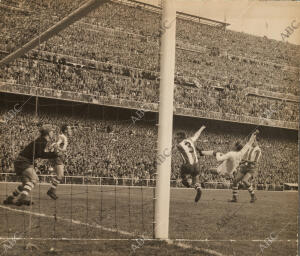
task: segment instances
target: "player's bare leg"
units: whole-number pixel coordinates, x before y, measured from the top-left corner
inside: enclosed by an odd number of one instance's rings
[[[250,203],[254,203],[257,199],[255,195],[255,193],[252,185],[249,181],[249,179],[250,179],[252,175],[250,173],[246,173],[243,178],[242,181],[246,186],[251,197]]]
[[[64,165],[60,164],[61,165],[57,165],[54,167],[56,175],[57,176],[53,177],[51,184],[52,184],[50,189],[48,190],[47,195],[53,199],[56,200],[58,199],[58,196],[56,195],[57,187],[61,182],[64,176]]]
[[[192,178],[193,179],[193,183],[196,191],[195,202],[198,202],[200,200],[202,193],[202,191],[200,181],[199,175],[197,175]]]
[[[243,179],[244,175],[239,171],[238,170],[237,175],[234,180],[233,182],[232,193],[232,200],[231,198],[230,202],[237,202],[238,194],[238,183]]]
[[[180,174],[181,178],[181,181],[184,186],[188,188],[190,188],[191,187],[189,181],[188,183],[188,179],[190,176],[191,175],[187,174],[186,169],[185,170],[184,166],[185,165],[181,166]]]
[[[183,177],[182,175],[182,183],[185,187],[190,188],[190,185],[186,176]]]

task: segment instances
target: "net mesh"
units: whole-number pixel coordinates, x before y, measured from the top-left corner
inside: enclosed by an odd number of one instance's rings
[[[155,170],[147,170],[147,165],[153,165],[154,159],[145,159],[142,152],[153,150],[146,147],[147,140],[143,141],[144,134],[157,132],[144,127],[143,123],[157,124],[157,115],[140,109],[145,98],[151,98],[151,103],[158,103],[158,79],[150,77],[154,75],[158,77],[159,53],[158,46],[159,24],[158,19],[155,27],[151,26],[138,28],[132,25],[135,18],[136,6],[128,1],[123,2],[111,1],[80,20],[46,42],[40,43],[38,47],[4,67],[5,72],[1,73],[1,80],[11,87],[14,86],[28,92],[29,96],[4,95],[1,110],[4,114],[16,106],[22,106],[2,128],[1,133],[10,133],[8,144],[8,174],[1,174],[1,201],[11,194],[20,178],[13,174],[13,161],[23,147],[38,136],[39,129],[46,124],[54,127],[56,137],[62,124],[69,124],[73,131],[65,158],[65,175],[57,190],[58,200],[51,200],[46,193],[55,174],[55,166],[51,161],[37,159],[35,168],[40,180],[30,195],[33,204],[28,207],[10,207],[1,205],[1,215],[5,218],[6,225],[0,227],[1,238],[22,240],[27,249],[47,251],[61,251],[58,242],[64,240],[93,241],[135,238],[142,236],[153,237],[154,205],[153,200],[155,181]],[[7,0],[1,2],[7,11],[3,12],[7,24],[5,36],[8,42],[2,50],[6,54],[12,52],[29,40],[60,20],[81,5],[83,1],[75,1],[71,4],[61,1],[16,2]],[[60,91],[64,93],[72,92],[112,99],[116,96],[122,100],[135,101],[138,109],[126,110],[77,102],[66,102],[49,99],[37,97],[45,89]],[[150,78],[146,83],[141,77],[142,68]],[[48,240],[47,246],[43,247],[39,240]],[[87,247],[73,249],[79,251],[86,251]],[[13,34],[15,43],[10,45]],[[11,28],[13,18],[16,26]],[[146,60],[153,57],[154,62]]]

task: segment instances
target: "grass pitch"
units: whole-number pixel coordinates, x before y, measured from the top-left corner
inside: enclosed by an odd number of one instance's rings
[[[1,239],[0,253],[7,255],[139,255],[247,255],[297,255],[297,222],[298,194],[294,192],[275,192],[257,191],[258,200],[253,204],[249,204],[250,198],[247,191],[239,191],[239,203],[233,203],[226,202],[231,198],[231,190],[205,190],[200,201],[196,204],[194,200],[195,193],[194,189],[172,189],[170,207],[170,242],[153,240],[153,217],[154,213],[153,198],[153,188],[140,187],[69,185],[60,185],[58,192],[59,199],[55,202],[45,195],[49,185],[40,185],[35,188],[33,195],[34,204],[30,207],[4,206],[0,203],[0,235]],[[6,183],[0,183],[0,196],[1,202],[12,191],[16,184]],[[31,250],[23,249],[29,242],[37,246]],[[11,247],[4,252],[3,246],[10,241]]]

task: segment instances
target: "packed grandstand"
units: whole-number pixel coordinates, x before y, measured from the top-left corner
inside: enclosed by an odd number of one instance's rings
[[[1,117],[13,109],[16,102],[24,102],[28,100],[26,107],[5,123],[0,124],[2,137],[0,149],[1,159],[0,172],[13,172],[13,160],[23,146],[38,134],[39,125],[50,124],[55,128],[58,135],[60,125],[68,122],[74,129],[74,133],[70,140],[70,145],[67,156],[66,169],[68,175],[74,175],[122,178],[129,178],[137,180],[144,179],[155,179],[155,175],[157,162],[155,153],[157,137],[157,114],[144,112],[144,116],[140,119],[135,111],[117,108],[40,99],[38,117],[35,116],[35,99],[29,97],[1,94]],[[296,183],[298,174],[297,132],[291,131],[286,131],[279,129],[260,127],[262,135],[260,142],[263,154],[259,167],[259,173],[255,180],[257,184],[281,185],[286,182]],[[207,128],[200,140],[198,145],[205,150],[214,150],[222,152],[228,152],[237,140],[245,142],[249,133],[255,126],[228,123],[177,116],[174,121],[174,133],[184,130],[190,135],[202,125],[206,124]],[[209,169],[217,166],[216,160],[210,156],[200,159],[203,175],[202,179],[207,182],[218,181],[225,181],[205,172]],[[180,180],[179,168],[182,161],[178,150],[174,149],[172,160],[172,180]],[[51,161],[39,161],[38,165],[40,174],[50,174]]]
[[[111,1],[93,12],[19,59],[0,69],[1,113],[2,117],[17,103],[26,101],[26,97],[13,96],[4,92],[39,96],[58,99],[45,100],[44,105],[62,106],[59,111],[47,106],[39,105],[39,119],[57,126],[67,121],[76,126],[66,165],[69,175],[82,175],[141,178],[154,178],[156,167],[155,155],[158,94],[159,78],[160,8],[133,1]],[[182,15],[177,20],[175,92],[175,122],[174,131],[185,130],[190,134],[204,122],[208,128],[202,140],[202,147],[227,152],[236,140],[242,140],[256,126],[263,125],[260,144],[263,152],[256,183],[280,185],[285,182],[297,182],[298,157],[297,144],[297,133],[299,117],[299,99],[300,47],[294,45],[232,31],[216,22],[209,25],[202,23],[200,18]],[[6,56],[77,8],[84,1],[72,1],[65,5],[65,1],[40,1],[39,6],[30,1],[1,0],[0,14],[4,19],[3,33],[0,39],[1,58]],[[0,123],[1,134],[0,149],[1,163],[0,172],[11,172],[13,159],[19,151],[30,139],[37,127],[33,106],[26,108],[6,123]],[[144,119],[127,129],[135,112],[126,108],[148,110],[149,121]],[[172,162],[172,179],[179,179],[180,156],[175,150]],[[217,179],[204,171],[215,165],[214,159],[206,158],[202,165],[205,181]],[[44,173],[49,173],[49,163],[41,162],[39,170]],[[78,101],[78,104],[63,102],[59,99]],[[191,122],[188,131],[181,123]],[[128,119],[116,115],[120,110]],[[77,94],[76,99],[68,97],[73,93]]]

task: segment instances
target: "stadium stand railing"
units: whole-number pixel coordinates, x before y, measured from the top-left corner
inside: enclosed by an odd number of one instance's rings
[[[148,111],[158,112],[158,103],[152,103],[142,102],[124,99],[101,96],[94,95],[77,92],[54,90],[55,89],[37,87],[21,85],[16,83],[0,81],[0,92],[28,95],[36,95],[40,97],[73,101],[78,102],[88,103],[126,108],[131,109],[139,108]],[[266,118],[257,117],[227,113],[208,111],[204,111],[197,109],[185,108],[177,104],[175,107],[175,114],[181,116],[197,117],[215,120],[226,121],[249,124],[259,125],[297,130],[299,125],[298,122],[291,122],[278,120],[274,120]]]

